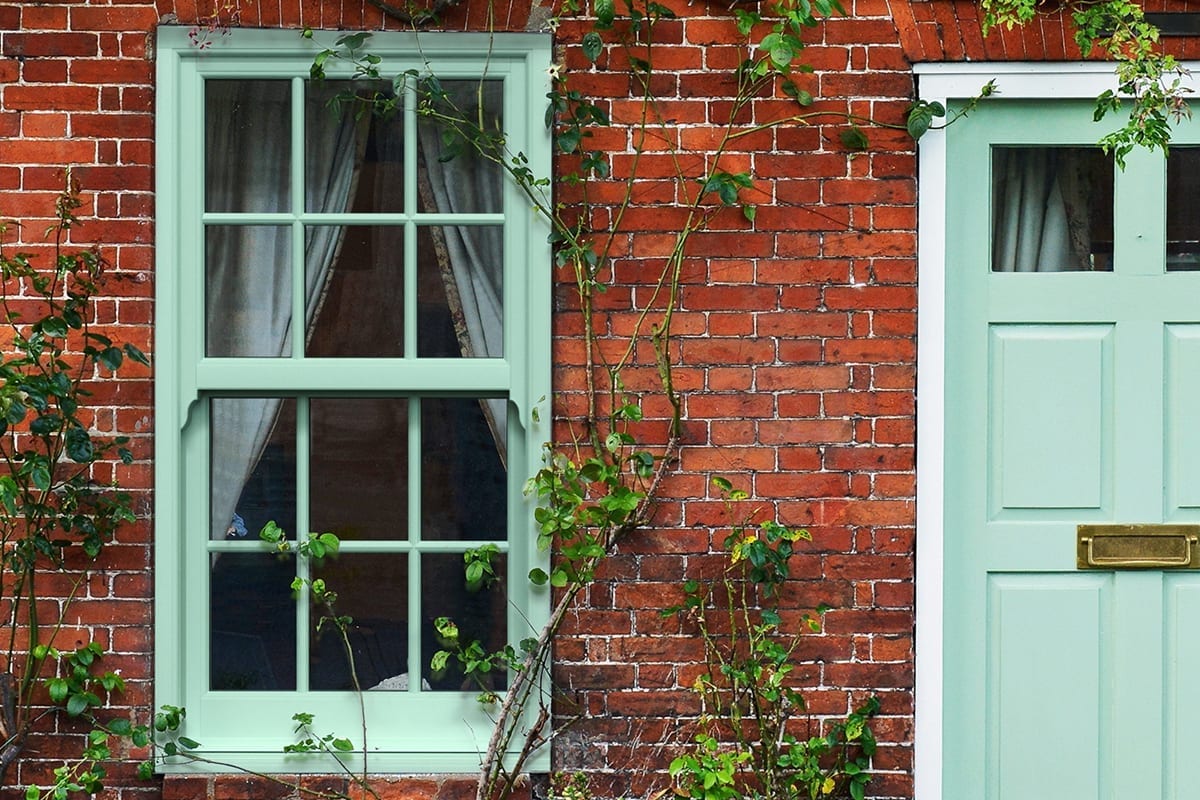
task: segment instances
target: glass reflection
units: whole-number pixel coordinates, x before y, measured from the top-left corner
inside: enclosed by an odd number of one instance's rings
[[[353,691],[355,675],[362,690],[403,690],[408,688],[409,671],[407,621],[408,617],[407,554],[349,554],[343,553],[314,564],[313,576],[324,580],[329,588],[338,594],[335,609],[314,604],[311,611],[312,625],[310,633],[310,688],[316,690]],[[351,618],[346,634],[353,656],[354,670],[352,674],[345,642],[337,626],[327,619],[323,624],[321,618],[330,616],[347,616]]]
[[[426,540],[454,540],[507,541],[507,502],[505,458],[506,402],[500,399],[448,398],[426,398],[422,401],[422,538]]]
[[[295,435],[296,403],[294,399],[268,398],[215,398],[210,401],[211,454],[210,458],[211,538],[215,540],[240,539],[256,541],[260,530],[269,521],[273,521],[293,538],[296,521],[296,452]]]
[[[408,460],[408,399],[384,398],[314,398],[310,404],[311,448],[310,463],[310,523],[312,531],[331,532],[346,540],[407,540]]]
[[[306,229],[306,283],[309,288],[308,303],[309,328],[307,334],[306,355],[318,357],[400,357],[404,355],[404,229],[396,226],[317,226]]]
[[[456,659],[450,658],[445,669],[437,673],[429,672],[428,664],[433,653],[442,648],[433,626],[437,617],[448,617],[458,625],[460,642],[466,644],[477,640],[486,652],[495,652],[507,644],[505,585],[506,579],[506,558],[498,553],[490,558],[493,574],[471,585],[466,581],[463,554],[424,554],[422,558],[423,669],[428,672],[426,679],[434,690],[478,692],[482,690],[503,691],[507,684],[507,672],[500,668],[478,678],[467,677]]]
[[[1167,244],[1166,267],[1167,271],[1200,271],[1200,216],[1195,211],[1200,202],[1200,148],[1172,146],[1167,157]]]
[[[205,238],[205,321],[206,355],[210,357],[288,357],[292,353],[291,316],[291,229],[281,226],[209,226]]]
[[[215,691],[244,691],[295,690],[295,675],[296,631],[295,605],[290,588],[295,566],[292,557],[261,553],[226,552],[214,555],[211,571],[210,612],[210,688]]]
[[[210,212],[277,212],[289,210],[291,137],[290,130],[291,89],[288,80],[240,80],[206,80],[205,85],[205,164],[206,210]]]

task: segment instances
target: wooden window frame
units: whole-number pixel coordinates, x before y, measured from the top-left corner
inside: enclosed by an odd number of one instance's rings
[[[373,358],[305,359],[301,352],[289,358],[209,358],[204,354],[204,228],[235,215],[204,212],[204,80],[270,78],[291,80],[294,99],[300,97],[314,56],[339,35],[320,31],[309,41],[297,31],[233,30],[201,50],[189,41],[187,28],[163,27],[157,32],[157,148],[155,557],[155,703],[186,707],[185,735],[200,742],[203,756],[256,770],[297,773],[338,771],[328,757],[284,755],[281,747],[294,741],[294,712],[314,713],[315,728],[362,743],[358,702],[351,693],[300,691],[209,691],[208,582],[213,552],[261,547],[256,541],[209,541],[207,397],[231,395],[465,397],[496,396],[508,398],[507,521],[508,639],[524,639],[548,614],[548,591],[529,584],[527,571],[546,560],[536,547],[531,501],[520,492],[525,479],[541,466],[541,443],[550,438],[547,399],[550,395],[550,255],[546,226],[514,183],[507,183],[499,224],[504,225],[504,358],[472,359],[468,370],[463,359]],[[543,120],[551,52],[549,36],[527,34],[374,33],[369,50],[383,57],[386,74],[431,70],[441,78],[486,78],[504,81],[504,117],[512,150],[524,152],[535,175],[550,175],[550,143]],[[474,692],[423,692],[417,680],[409,691],[365,692],[370,768],[374,771],[475,771],[492,727]],[[222,767],[168,760],[158,766],[165,772],[220,771]],[[304,211],[270,215],[273,222],[303,230]],[[303,126],[303,104],[293,102],[292,124]],[[348,71],[330,61],[329,78],[349,77]],[[361,753],[345,759],[350,770],[361,767]],[[421,546],[398,545],[400,549],[418,559]],[[395,224],[416,225],[412,214]],[[408,124],[416,124],[410,103]]]

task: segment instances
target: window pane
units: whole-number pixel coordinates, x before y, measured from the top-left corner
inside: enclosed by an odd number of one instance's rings
[[[322,226],[308,228],[306,232],[306,279],[309,326],[305,354],[320,357],[399,357],[403,355],[404,306],[403,297],[404,230],[395,226]]]
[[[503,136],[503,83],[498,81],[451,80],[441,82],[445,96],[433,106],[434,113],[422,117],[418,134],[422,171],[418,178],[418,186],[423,210],[432,213],[502,213],[505,175],[495,160],[483,157],[473,142],[481,143],[487,153],[500,158],[511,156],[498,143]]]
[[[418,350],[421,357],[504,357],[503,329],[503,248],[504,232],[502,226],[447,226],[423,228],[419,239]]]
[[[368,105],[372,97],[393,98],[389,83],[329,81],[307,85],[305,175],[305,209],[315,212],[338,213],[352,210],[365,213],[395,213],[404,211],[403,134],[403,116],[394,112],[385,118],[372,113]]]
[[[212,527],[209,538],[257,540],[259,532],[268,521],[273,521],[293,538],[296,522],[295,400],[275,398],[216,398],[211,400],[211,482],[210,487]]]
[[[1112,271],[1113,211],[1113,158],[1094,147],[999,147],[993,149],[992,270],[1001,272]]]
[[[337,593],[337,603],[332,613],[352,618],[347,634],[354,656],[354,673],[363,689],[406,689],[409,671],[408,664],[407,621],[408,617],[407,554],[348,554],[344,553],[313,565],[313,577],[324,579],[328,588]],[[350,662],[338,627],[330,622],[320,623],[321,616],[330,616],[331,610],[314,604],[311,610],[312,628],[310,638],[310,688],[316,690],[350,690],[354,688]]]
[[[1167,161],[1167,271],[1187,271],[1200,270],[1200,216],[1195,211],[1200,202],[1200,148],[1172,146]]]
[[[430,672],[429,661],[435,651],[441,648],[433,635],[433,621],[439,617],[448,617],[458,625],[460,642],[465,645],[478,640],[487,652],[493,652],[507,645],[506,559],[498,553],[489,560],[495,575],[469,586],[466,580],[463,554],[424,554],[422,558],[422,610],[423,628],[421,663],[431,687],[436,690],[477,692],[483,689],[502,691],[507,685],[507,672],[500,670],[492,671],[480,681],[470,680],[454,658],[450,659],[445,670],[436,674]]]
[[[295,606],[290,587],[294,574],[294,562],[291,557],[265,553],[214,553],[211,570],[210,689],[215,690],[294,690],[296,641]]]
[[[312,400],[310,406],[311,443],[310,468],[310,526],[313,531],[334,533],[345,540],[398,540],[407,538],[408,462],[408,401],[402,398],[323,398]]]
[[[505,467],[506,402],[501,399],[426,398],[422,401],[422,538],[428,540],[454,540],[507,541],[507,479]]]
[[[211,226],[206,231],[205,327],[206,353],[209,357],[285,357],[291,355],[291,246],[290,229],[282,226]]]
[[[290,210],[290,83],[285,80],[207,80],[205,84],[205,150],[206,210],[210,212],[277,212]]]

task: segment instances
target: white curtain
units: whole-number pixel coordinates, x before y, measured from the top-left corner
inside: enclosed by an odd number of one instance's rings
[[[471,226],[459,225],[432,229],[438,254],[446,293],[463,357],[503,357],[503,227],[498,225]],[[426,120],[421,125],[419,138],[423,171],[418,177],[422,196],[441,213],[502,212],[505,177],[499,165],[485,158],[470,146],[451,149],[443,140],[440,128]],[[444,82],[449,112],[473,121],[482,119],[485,126],[498,117],[502,108],[502,84],[498,81]],[[502,461],[506,459],[506,401],[494,398],[480,401]]]
[[[287,357],[292,353],[294,334],[291,294],[291,230],[289,226],[213,226],[206,236],[206,354],[217,357]],[[216,211],[276,212],[289,210],[289,127],[279,121],[290,119],[289,84],[276,81],[215,81],[208,85],[206,114],[208,209]],[[211,538],[226,538],[242,491],[269,440],[281,402],[278,398],[217,399],[212,405]],[[307,118],[309,133],[305,156],[305,203],[311,212],[345,212],[353,196],[360,138],[351,108],[335,112],[319,101],[310,103]],[[317,311],[343,236],[339,226],[311,227],[305,241],[305,329],[309,329]]]
[[[1000,272],[1050,272],[1092,270],[1092,244],[1090,231],[1087,162],[1078,149],[1039,147],[1035,148],[1000,148],[994,151],[993,270]]]

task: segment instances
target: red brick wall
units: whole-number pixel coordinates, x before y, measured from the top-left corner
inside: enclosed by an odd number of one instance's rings
[[[97,321],[121,339],[149,350],[153,312],[153,63],[147,57],[148,32],[157,20],[153,9],[145,6],[104,6],[81,3],[28,4],[0,4],[0,219],[19,218],[24,227],[8,232],[6,247],[34,253],[46,265],[52,264],[52,252],[42,236],[53,215],[55,195],[63,186],[62,166],[69,164],[88,191],[81,215],[101,218],[71,231],[70,246],[80,248],[100,241],[111,267],[104,297],[97,307]],[[151,626],[150,523],[152,393],[148,370],[130,364],[119,383],[96,386],[95,428],[104,433],[122,432],[133,437],[134,465],[97,468],[97,480],[117,479],[135,494],[143,522],[123,529],[79,597],[56,644],[65,650],[92,638],[112,653],[103,659],[108,669],[120,669],[129,689],[116,703],[136,708],[144,718],[151,703]],[[10,781],[47,783],[50,770],[83,747],[78,728],[48,719],[40,727],[57,726],[60,736],[34,738]],[[118,792],[132,799],[156,793],[136,783],[131,764],[112,767],[113,783],[132,787]]]
[[[718,473],[751,492],[757,513],[812,530],[814,540],[787,595],[798,609],[830,602],[825,629],[805,646],[812,712],[839,716],[869,692],[883,697],[873,797],[911,797],[912,741],[916,268],[916,165],[913,143],[901,132],[875,129],[867,152],[849,154],[838,140],[841,124],[834,118],[747,135],[726,159],[726,168],[754,171],[759,216],[753,225],[729,211],[691,241],[677,321],[678,387],[685,391],[685,439],[676,472],[664,486],[654,529],[637,534],[608,563],[558,645],[556,677],[586,715],[557,744],[557,766],[592,771],[599,794],[637,796],[665,787],[663,742],[676,742],[697,705],[688,689],[699,668],[697,640],[658,612],[678,597],[684,576],[714,575],[722,560],[710,553],[729,521],[708,483]],[[153,311],[153,30],[160,21],[193,25],[214,13],[214,0],[17,3],[0,1],[0,216],[21,218],[23,248],[46,254],[41,239],[65,163],[74,165],[96,219],[71,233],[73,244],[100,243],[116,271],[100,319],[149,352]],[[910,61],[1076,56],[1053,17],[1021,34],[979,35],[975,0],[856,0],[849,14],[809,33],[805,59],[819,70],[805,81],[823,109],[900,124],[913,91]],[[130,685],[123,701],[147,717],[151,700],[151,389],[145,374],[132,371],[98,391],[97,427],[135,435],[138,462],[114,471],[124,486],[136,491],[147,521],[124,530],[76,607],[82,631],[106,645]],[[725,3],[670,1],[681,19],[662,25],[655,89],[689,172],[702,174],[731,101],[728,71],[739,57]],[[596,319],[604,338],[620,339],[649,297],[680,215],[662,204],[678,197],[663,154],[643,158],[644,182],[620,232],[611,288]],[[398,28],[364,0],[257,0],[240,4],[237,24],[263,27]],[[637,109],[617,58],[590,68],[575,48],[566,56],[577,87],[599,98],[618,125],[593,143],[611,151],[614,178],[626,175],[631,161],[624,130]],[[569,283],[563,275],[555,334],[555,380],[562,410],[580,408],[580,343]],[[41,783],[57,758],[79,749],[66,728],[34,742],[15,779]],[[166,797],[274,797],[266,787],[227,778],[173,781]],[[462,784],[410,780],[387,787],[388,797],[457,797]],[[446,28],[467,31],[487,26],[487,6],[471,0],[446,13]],[[511,0],[495,7],[495,26],[519,31],[530,25],[529,0]],[[156,796],[122,766],[112,769],[110,796]],[[784,103],[766,97],[755,102],[747,126],[789,114]],[[565,23],[558,34],[564,45],[579,40],[581,25]],[[661,401],[647,399],[648,417],[665,414]]]
[[[911,140],[888,130],[873,130],[868,152],[850,155],[838,139],[845,120],[830,116],[817,125],[791,125],[741,138],[724,162],[728,170],[748,169],[756,175],[757,220],[752,226],[733,208],[691,240],[679,312],[676,384],[686,390],[684,439],[677,472],[664,484],[657,529],[634,535],[607,565],[557,650],[557,679],[587,716],[566,730],[558,751],[560,766],[587,768],[604,796],[641,796],[667,785],[662,772],[670,759],[659,745],[689,741],[697,703],[689,688],[698,673],[701,650],[691,631],[658,612],[679,599],[684,578],[715,575],[724,562],[710,550],[722,541],[730,521],[708,478],[723,474],[754,497],[746,507],[813,532],[815,544],[800,561],[788,598],[798,609],[831,603],[825,630],[802,646],[814,715],[843,715],[869,692],[883,697],[874,795],[906,798],[911,792],[916,214],[915,156]],[[677,125],[669,135],[684,149],[683,168],[695,178],[708,166],[734,94],[728,69],[738,60],[736,32],[722,4],[671,3],[681,20],[665,25],[655,39],[669,43],[671,65],[679,67],[655,84],[657,98]],[[901,122],[913,91],[911,74],[885,1],[858,0],[849,13],[813,32],[803,58],[821,70],[805,84],[827,111]],[[604,297],[597,327],[616,338],[630,329],[630,307],[645,303],[675,238],[668,231],[680,218],[651,195],[627,212],[619,239],[614,286]],[[628,122],[636,112],[625,81],[612,81],[605,56],[592,71],[576,49],[567,61],[574,87],[604,99],[613,119]],[[765,98],[756,102],[743,130],[793,112],[785,102]],[[577,360],[558,364],[554,382],[560,392],[578,391],[581,381]],[[667,154],[644,155],[640,168],[672,174]],[[568,350],[577,332],[575,319],[564,314],[558,336]],[[576,42],[587,26],[563,23],[559,39]],[[629,158],[613,157],[613,177],[623,178]],[[561,286],[562,304],[569,304],[571,288]]]

